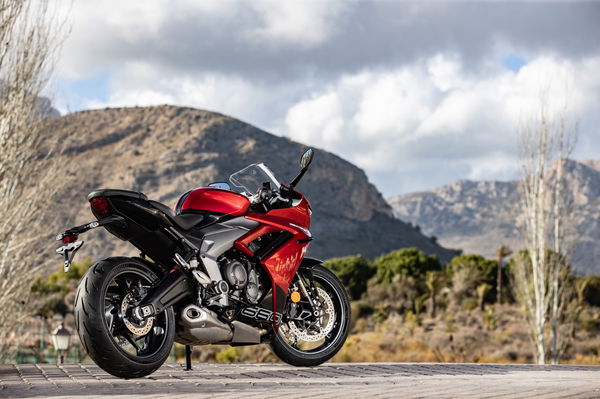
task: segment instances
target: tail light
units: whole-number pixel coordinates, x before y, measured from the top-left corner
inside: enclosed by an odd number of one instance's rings
[[[110,206],[108,200],[105,198],[93,198],[90,200],[90,204],[92,208],[92,209],[103,215],[107,215],[110,214]]]

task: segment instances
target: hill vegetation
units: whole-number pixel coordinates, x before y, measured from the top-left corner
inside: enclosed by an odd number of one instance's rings
[[[534,356],[526,326],[527,322],[513,298],[511,267],[517,259],[524,256],[523,252],[515,254],[502,269],[504,282],[502,304],[496,302],[497,261],[474,254],[465,254],[454,257],[445,268],[435,258],[413,248],[390,251],[370,261],[362,255],[357,255],[330,259],[324,264],[340,278],[352,299],[352,331],[345,346],[333,360],[346,362],[375,361],[446,362],[533,362]],[[573,291],[570,301],[569,320],[564,320],[568,330],[568,346],[563,357],[563,363],[600,364],[600,322],[600,276],[571,276],[570,280]],[[68,314],[67,321],[71,323],[70,314],[77,282],[90,265],[91,261],[87,260],[73,265],[68,275],[59,270],[45,278],[38,278],[32,286],[37,312],[50,320],[54,313]],[[278,361],[265,346],[241,347],[210,346],[195,348],[195,360],[225,362],[251,362]],[[172,356],[182,361],[184,356],[184,347],[177,344]],[[40,342],[29,338],[31,352],[43,357],[36,349]]]

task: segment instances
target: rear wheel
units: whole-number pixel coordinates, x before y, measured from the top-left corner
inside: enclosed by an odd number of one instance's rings
[[[291,291],[298,291],[300,298],[299,302],[288,301],[284,320],[270,345],[272,351],[282,360],[289,364],[296,366],[316,366],[332,358],[342,347],[348,335],[350,324],[350,304],[346,291],[335,275],[323,266],[318,265],[309,270],[299,270],[296,281],[291,285]]]
[[[174,311],[170,307],[158,315],[140,322],[131,316],[131,311],[145,295],[147,290],[159,280],[158,274],[142,261],[134,258],[119,258],[107,258],[98,262],[90,268],[79,285],[75,302],[75,320],[81,342],[92,360],[108,373],[123,378],[139,378],[150,374],[160,367],[168,357],[174,340],[175,328]]]

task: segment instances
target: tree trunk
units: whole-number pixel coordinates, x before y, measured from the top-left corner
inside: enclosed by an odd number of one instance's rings
[[[435,293],[431,293],[429,299],[429,316],[432,318],[434,318],[436,314],[436,308]]]
[[[503,256],[499,256],[498,258],[497,275],[497,305],[501,305],[502,301],[502,272],[503,260]]]

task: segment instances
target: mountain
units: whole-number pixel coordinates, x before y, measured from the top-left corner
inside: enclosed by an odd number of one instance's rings
[[[119,188],[144,192],[148,197],[173,207],[182,193],[214,181],[227,181],[229,175],[252,163],[264,162],[282,182],[290,182],[299,170],[299,159],[306,146],[283,137],[275,136],[243,122],[221,114],[194,109],[170,106],[107,109],[78,112],[49,120],[45,127],[49,135],[69,144],[64,152],[54,160],[65,164],[64,179],[56,183],[61,185],[56,206],[59,222],[52,228],[57,232],[71,225],[88,222],[92,217],[86,198],[87,194],[97,188]],[[309,256],[326,258],[360,253],[371,258],[388,251],[404,247],[416,247],[446,262],[456,253],[440,246],[408,224],[394,218],[391,208],[359,168],[333,154],[316,149],[313,164],[297,188],[310,200],[313,210],[311,230],[315,239],[309,247]],[[90,256],[95,259],[112,255],[135,254],[135,248],[98,229],[83,236],[86,242],[78,257]]]
[[[419,226],[425,234],[436,236],[441,245],[454,248],[460,248],[469,253],[479,253],[489,257],[495,257],[494,250],[503,244],[509,246],[514,251],[523,248],[518,221],[519,203],[518,182],[468,181],[458,182],[429,191],[396,196],[388,199],[396,217]],[[573,263],[577,272],[585,274],[593,273],[600,274],[600,248],[597,244],[600,240],[600,161],[594,160],[573,161],[569,160],[566,167],[569,183],[574,192],[574,225],[579,241],[573,252]]]

